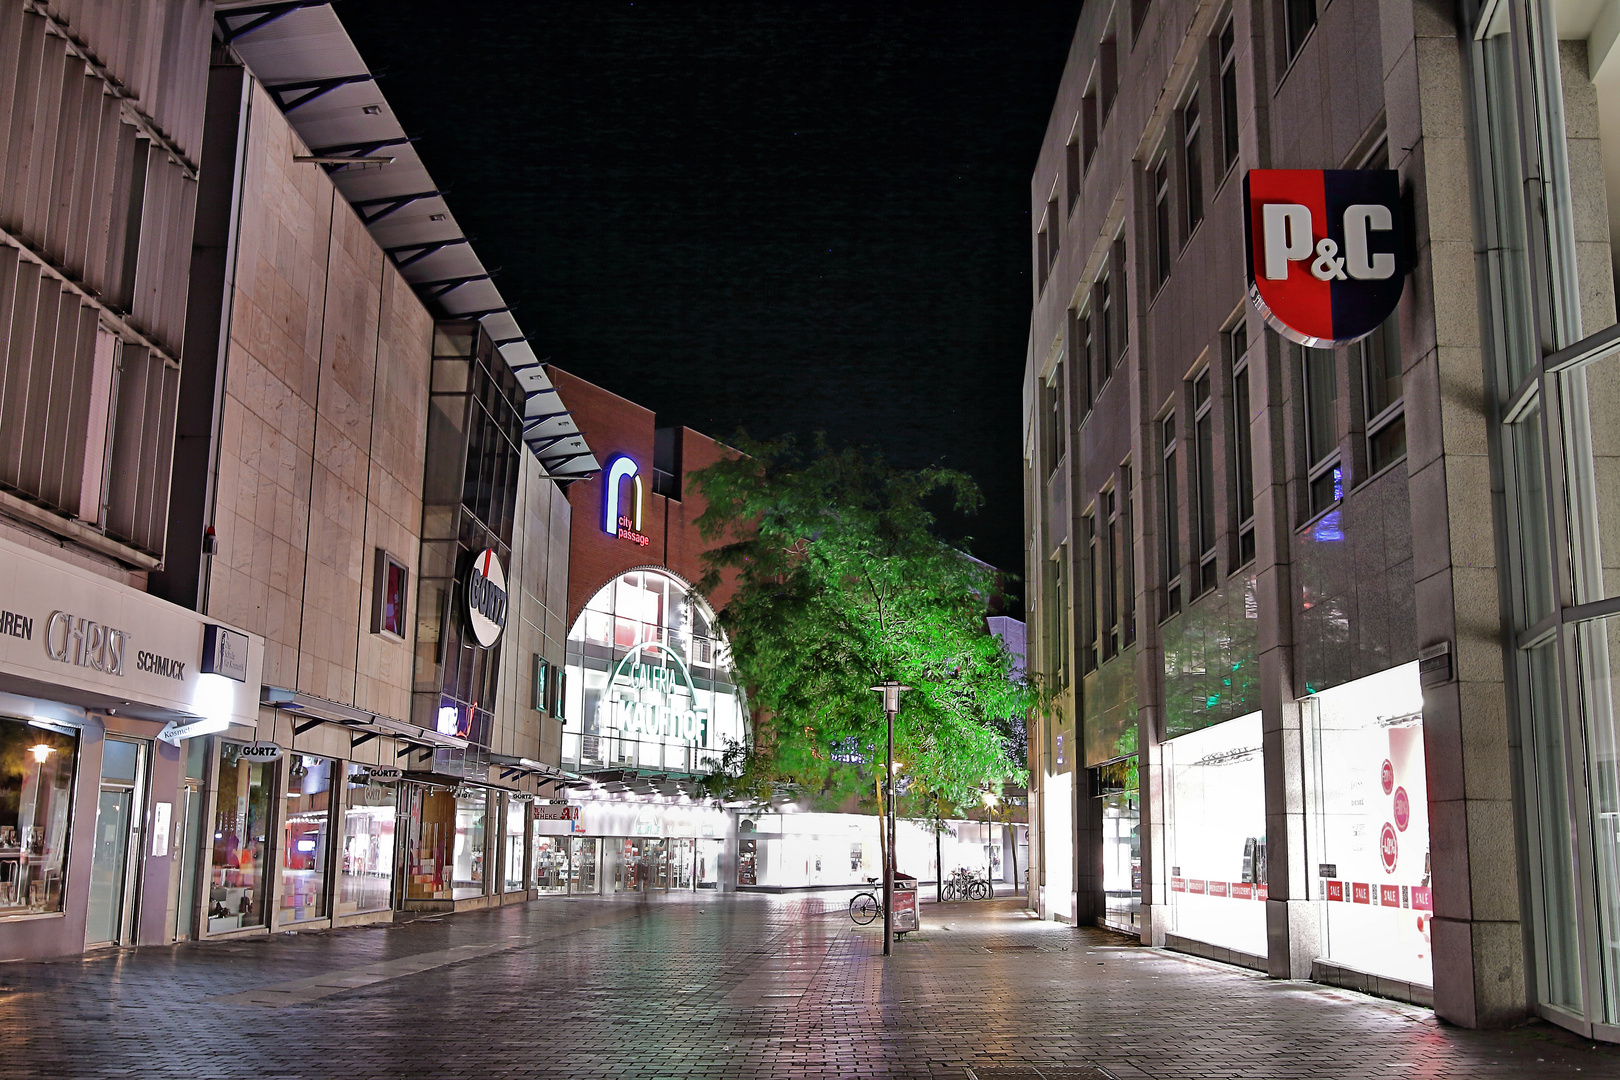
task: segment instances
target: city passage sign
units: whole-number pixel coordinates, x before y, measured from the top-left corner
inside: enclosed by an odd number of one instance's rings
[[[1404,286],[1406,246],[1398,174],[1391,170],[1250,170],[1245,179],[1245,232],[1249,291],[1252,302],[1275,330],[1299,344],[1314,347],[1345,346],[1370,334],[1394,312]]]

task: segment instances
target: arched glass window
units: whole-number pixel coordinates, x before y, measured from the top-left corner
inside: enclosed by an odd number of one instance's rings
[[[746,703],[734,680],[728,645],[707,602],[668,570],[647,568],[626,572],[599,589],[569,631],[566,650],[566,695],[563,767],[577,771],[632,769],[679,774],[702,774],[714,771],[726,746],[746,740]]]

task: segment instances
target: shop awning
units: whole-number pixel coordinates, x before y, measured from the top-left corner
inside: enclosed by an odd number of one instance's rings
[[[261,705],[300,717],[294,721],[294,734],[300,734],[320,724],[333,724],[347,728],[358,735],[351,740],[352,747],[381,736],[391,737],[407,746],[400,755],[418,748],[429,751],[438,748],[466,749],[469,745],[468,739],[422,728],[408,722],[294,690],[266,685],[261,688]]]
[[[488,761],[501,769],[500,779],[504,781],[520,776],[527,775],[537,777],[542,784],[549,782],[559,787],[576,786],[581,779],[578,775],[549,764],[532,759],[515,755],[489,753]]]

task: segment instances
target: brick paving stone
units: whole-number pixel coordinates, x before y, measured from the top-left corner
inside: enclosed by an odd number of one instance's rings
[[[1165,1080],[1237,1077],[1288,1080],[1620,1078],[1620,1048],[1596,1045],[1539,1021],[1501,1032],[1471,1032],[1440,1023],[1430,1011],[1310,983],[1277,981],[1212,962],[1134,946],[1104,931],[1033,921],[1008,901],[923,907],[923,930],[881,957],[881,928],[851,925],[842,892],[788,897],[701,894],[655,898],[555,898],[488,911],[382,926],[99,953],[59,961],[0,964],[0,1078],[48,1077],[505,1078],[663,1080],[667,1078],[857,1080]]]

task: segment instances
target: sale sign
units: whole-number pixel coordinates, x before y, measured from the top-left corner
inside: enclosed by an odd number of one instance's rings
[[[1370,334],[1392,314],[1404,288],[1406,242],[1398,173],[1391,170],[1250,170],[1245,179],[1245,226],[1249,289],[1252,302],[1274,329],[1294,342],[1315,348],[1348,345]]]

